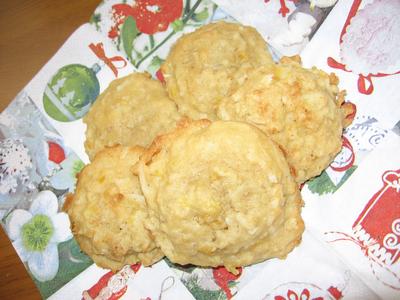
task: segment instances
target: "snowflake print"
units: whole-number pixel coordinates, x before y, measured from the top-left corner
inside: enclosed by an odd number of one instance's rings
[[[0,142],[0,194],[15,193],[19,184],[26,184],[29,179],[29,173],[33,166],[32,164],[32,160],[30,156],[28,148],[23,144],[21,140],[17,139],[12,139],[8,138]],[[28,185],[28,189],[32,188]]]

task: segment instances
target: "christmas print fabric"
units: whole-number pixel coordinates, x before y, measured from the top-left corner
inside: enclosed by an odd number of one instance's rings
[[[241,1],[221,0],[144,0],[128,1],[106,0],[101,2],[87,23],[78,28],[59,50],[0,116],[0,212],[1,224],[43,297],[57,299],[300,299],[398,299],[400,295],[400,142],[400,100],[396,88],[399,82],[400,58],[397,48],[400,44],[399,1],[379,0],[258,0]],[[79,248],[70,231],[68,218],[61,210],[66,194],[74,191],[77,174],[88,161],[83,147],[85,126],[81,120],[99,95],[111,81],[135,71],[147,71],[155,77],[170,48],[179,37],[208,23],[221,19],[230,22],[238,22],[255,27],[267,41],[269,49],[276,59],[284,55],[300,54],[305,67],[315,66],[328,72],[335,72],[340,80],[340,88],[347,91],[346,99],[355,104],[357,111],[353,122],[344,132],[342,150],[329,167],[319,176],[306,183],[301,190],[305,204],[303,212],[306,228],[302,243],[284,260],[275,259],[241,269],[235,276],[223,268],[201,268],[176,265],[165,259],[148,268],[138,265],[127,266],[117,273],[97,267]]]

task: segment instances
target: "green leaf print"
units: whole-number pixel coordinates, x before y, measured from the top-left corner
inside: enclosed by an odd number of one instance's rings
[[[174,32],[178,32],[183,30],[184,26],[184,24],[182,20],[178,19],[171,23]]]
[[[154,48],[155,44],[154,36],[153,35],[149,35],[150,48],[152,48],[150,49]]]
[[[163,59],[162,59],[158,56],[154,56],[151,61],[148,67],[148,71],[152,74],[157,72],[160,69],[161,65],[164,61]]]
[[[351,168],[346,171],[344,176],[343,177],[337,185],[334,184],[327,173],[326,171],[322,172],[320,176],[314,178],[307,183],[308,189],[312,192],[317,194],[320,195],[331,193],[333,193],[340,188],[340,187],[351,175],[355,170],[358,166],[352,166]]]
[[[335,191],[341,187],[347,180],[357,168],[357,167],[358,166],[354,165],[352,167],[345,172],[345,174],[341,180],[336,187],[336,190]]]
[[[134,40],[137,36],[139,32],[137,28],[135,20],[130,16],[128,16],[123,24],[121,32],[122,32],[122,41],[125,52],[127,55],[130,61],[132,61],[133,42]]]
[[[71,239],[58,245],[59,259],[59,269],[57,274],[55,278],[49,281],[43,282],[38,281],[31,275],[41,294],[43,298],[47,298],[58,290],[75,277],[82,272],[91,265],[93,264],[93,261],[86,255],[81,251],[75,239]]]
[[[316,193],[319,195],[321,195],[333,192],[335,187],[333,183],[326,172],[324,171],[319,176],[312,179],[307,183],[308,188],[311,192]]]

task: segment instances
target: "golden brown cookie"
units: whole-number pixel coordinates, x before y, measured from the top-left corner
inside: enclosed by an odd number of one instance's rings
[[[129,146],[133,146],[138,145],[144,147],[148,146],[157,135],[166,131],[175,126],[176,121],[180,118],[175,104],[170,100],[161,83],[152,79],[148,73],[134,73],[130,75],[113,81],[109,86],[99,97],[83,120],[87,125],[85,148],[91,160],[97,152],[106,146],[112,146],[118,144]]]
[[[176,102],[180,112],[193,119],[206,118],[216,120],[215,110],[220,99],[227,95],[245,80],[247,67],[265,64],[271,64],[273,60],[267,49],[266,42],[254,28],[237,24],[218,22],[206,25],[193,32],[183,36],[173,46],[161,69],[166,82],[166,86],[170,98]]]
[[[118,270],[125,265],[139,262],[145,265],[150,265],[162,258],[163,254],[155,244],[151,233],[144,227],[144,223],[148,216],[146,203],[140,188],[138,179],[131,171],[132,167],[138,160],[143,151],[140,147],[134,147],[114,146],[100,151],[95,157],[92,163],[86,166],[79,175],[75,194],[67,198],[64,208],[70,217],[73,233],[82,250],[90,256],[98,266]]]
[[[153,232],[156,242],[171,261],[176,263],[212,267],[223,265],[233,272],[237,266],[249,265],[274,257],[284,258],[300,241],[304,226],[300,213],[302,202],[298,188],[290,173],[289,167],[281,151],[262,131],[251,125],[239,122],[233,122],[200,120],[181,122],[176,130],[169,134],[157,138],[141,158],[135,169],[139,175],[140,183],[148,204],[150,220],[147,226]]]
[[[315,68],[309,69],[302,68],[299,57],[283,58],[279,64],[255,68],[249,73],[248,80],[231,95],[222,100],[218,109],[218,117],[224,120],[238,120],[252,123],[270,136],[283,150],[294,173],[296,181],[300,183],[320,174],[330,163],[341,148],[342,142],[342,133],[344,126],[348,124],[346,117],[349,113],[347,104],[343,106],[345,92],[339,92],[337,78],[333,73],[329,75],[322,71]]]

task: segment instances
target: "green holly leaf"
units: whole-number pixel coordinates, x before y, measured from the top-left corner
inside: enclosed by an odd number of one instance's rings
[[[320,176],[314,178],[307,183],[308,188],[310,191],[319,195],[328,194],[326,193],[331,193],[334,191],[335,187],[334,183],[331,180],[327,173],[325,172],[326,171],[322,172]]]
[[[135,20],[130,16],[128,16],[125,20],[122,27],[121,32],[123,47],[130,61],[132,61],[133,42],[139,33],[139,32],[137,28]]]
[[[209,13],[207,8],[204,8],[201,12],[193,14],[192,19],[197,22],[202,22],[206,20],[209,16]]]
[[[336,192],[344,183],[351,175],[355,170],[358,166],[353,166],[347,170],[342,178],[338,184],[336,185],[332,182],[329,176],[325,171],[321,173],[321,175],[312,179],[312,180],[308,181],[307,186],[310,191],[319,195],[327,194]]]

